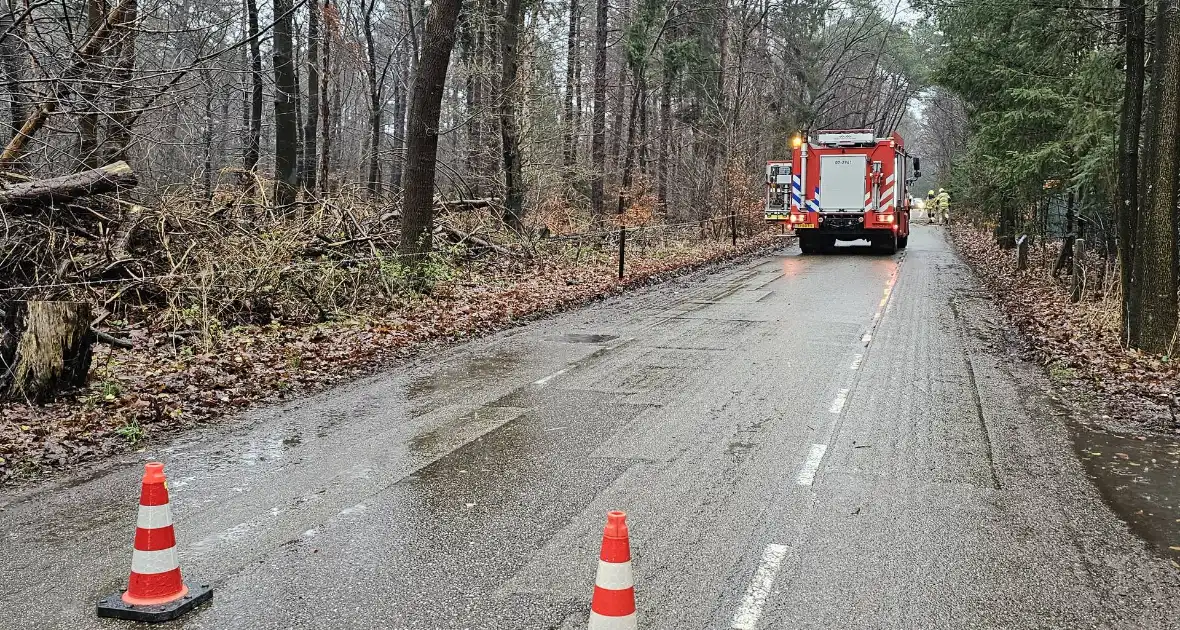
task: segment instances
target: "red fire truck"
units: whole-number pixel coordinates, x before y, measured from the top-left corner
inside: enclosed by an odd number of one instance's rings
[[[836,241],[868,240],[876,250],[891,254],[906,247],[910,230],[909,185],[920,175],[918,158],[907,155],[902,137],[896,132],[885,138],[877,138],[871,129],[855,130],[824,130],[816,133],[814,142],[805,137],[795,137],[791,159],[768,161],[766,171],[766,221],[790,225],[798,237],[803,254],[819,252],[833,247]]]

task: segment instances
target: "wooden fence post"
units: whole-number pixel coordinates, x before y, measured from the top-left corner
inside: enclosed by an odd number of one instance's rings
[[[1085,243],[1084,239],[1079,238],[1075,240],[1073,248],[1073,261],[1071,279],[1071,301],[1075,303],[1081,301],[1084,288],[1085,280],[1084,276],[1085,270],[1084,259],[1085,261]]]

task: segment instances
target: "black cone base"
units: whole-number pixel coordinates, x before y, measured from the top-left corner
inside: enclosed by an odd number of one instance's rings
[[[202,584],[197,586],[189,586],[189,592],[183,597],[165,604],[146,606],[135,606],[124,603],[119,592],[100,600],[97,605],[97,613],[99,617],[103,617],[152,623],[172,620],[181,616],[199,605],[211,601],[213,593],[211,586]]]

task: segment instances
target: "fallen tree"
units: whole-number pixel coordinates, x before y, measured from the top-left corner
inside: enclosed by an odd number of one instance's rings
[[[84,197],[100,194],[112,193],[135,187],[138,183],[136,175],[126,162],[120,161],[99,168],[63,176],[26,182],[7,186],[0,185],[0,207],[7,212],[28,211],[52,205],[65,203]]]

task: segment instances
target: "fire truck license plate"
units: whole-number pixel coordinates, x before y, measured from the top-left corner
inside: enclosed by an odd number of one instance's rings
[[[817,225],[808,223],[804,223],[800,224],[795,224],[794,229],[798,230],[799,229],[815,229]]]

